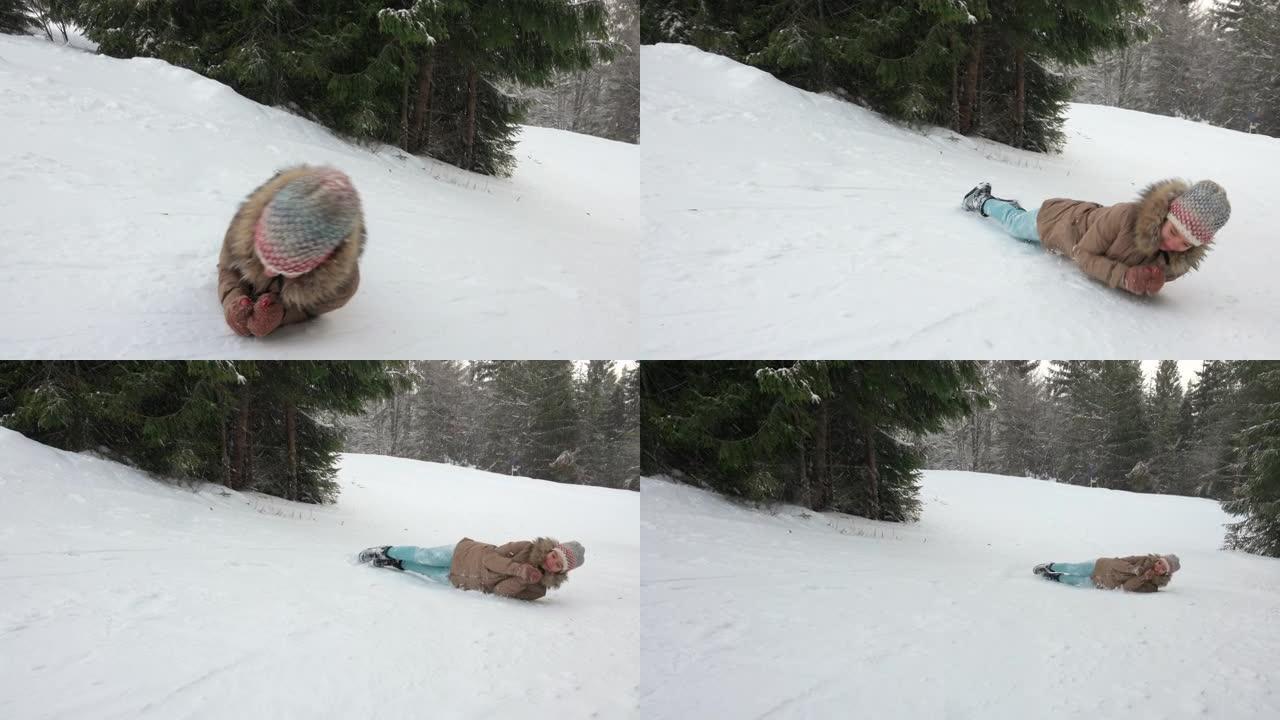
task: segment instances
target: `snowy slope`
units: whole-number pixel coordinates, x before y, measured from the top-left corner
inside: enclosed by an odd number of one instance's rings
[[[1280,219],[1269,181],[1280,162],[1280,140],[1107,107],[1072,104],[1066,126],[1068,142],[1062,155],[1035,154],[937,129],[919,133],[890,124],[864,108],[787,86],[763,72],[687,46],[659,45],[642,49],[642,205],[646,225],[639,314],[644,357],[1088,357],[1273,357],[1280,353],[1280,287],[1272,278],[1280,253],[1274,231]],[[1070,262],[1009,238],[994,222],[963,212],[959,201],[978,181],[991,181],[997,196],[1018,198],[1028,208],[1062,195],[1110,204],[1133,199],[1151,181],[1172,176],[1216,179],[1228,189],[1234,215],[1200,270],[1167,286],[1157,298],[1136,298],[1093,282]]]
[[[0,193],[6,209],[0,261],[0,357],[255,358],[631,357],[636,298],[635,247],[639,235],[638,150],[633,146],[549,129],[525,128],[517,150],[519,165],[512,179],[487,178],[388,148],[368,149],[348,144],[311,121],[246,100],[225,85],[153,59],[110,59],[36,38],[0,36]],[[225,326],[216,294],[216,261],[226,227],[242,199],[280,168],[302,163],[335,165],[351,175],[363,201],[369,233],[360,290],[346,308],[263,341],[237,337]]]
[[[342,496],[334,506],[314,507],[206,486],[197,493],[165,486],[121,465],[51,449],[0,428],[0,665],[0,718],[375,718],[515,716],[537,718],[635,717],[638,712],[638,494],[507,477],[442,465],[375,456],[346,455],[341,469]],[[350,564],[352,553],[374,544],[446,544],[466,535],[495,543],[541,534],[578,539],[587,547],[587,562],[562,589],[533,604],[440,586],[409,575]]]
[[[1228,718],[1242,720],[1280,717],[1280,696],[1272,670],[1280,649],[1280,560],[1218,550],[1227,518],[1213,501],[1073,487],[1034,480],[957,472],[928,472],[922,486],[922,521],[904,526],[783,506],[773,513],[748,510],[705,492],[656,479],[643,481],[641,602],[642,634],[641,708],[645,718],[738,717],[804,718],[852,716],[992,720],[1034,718]],[[1056,584],[1031,575],[1033,564],[1150,552],[1177,552],[1184,566],[1169,586],[1156,594],[1126,594]]]

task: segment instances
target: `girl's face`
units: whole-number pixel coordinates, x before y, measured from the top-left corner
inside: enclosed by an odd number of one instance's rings
[[[1162,225],[1160,234],[1161,238],[1160,246],[1162,250],[1173,252],[1183,252],[1189,249],[1191,245],[1170,221],[1165,220]]]
[[[1163,558],[1159,558],[1155,563],[1154,568],[1157,574],[1162,575],[1168,575],[1170,571],[1170,567],[1167,561]]]
[[[559,573],[564,572],[564,568],[557,553],[553,552],[548,552],[544,559],[544,568],[549,571],[555,573]]]

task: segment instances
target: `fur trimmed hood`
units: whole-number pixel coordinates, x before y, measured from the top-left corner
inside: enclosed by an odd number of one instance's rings
[[[545,570],[543,563],[545,557],[559,542],[553,538],[539,537],[533,541],[530,551],[530,562],[542,571],[541,585],[549,589],[556,589],[568,581],[568,572],[554,573]]]
[[[325,262],[309,272],[295,278],[272,277],[254,251],[254,227],[268,204],[285,185],[315,170],[312,166],[301,165],[278,171],[273,177],[252,192],[241,204],[226,233],[220,267],[235,271],[243,284],[251,286],[255,294],[265,292],[276,283],[280,283],[280,296],[285,305],[305,309],[321,307],[331,303],[350,287],[366,242],[367,234],[362,217],[354,229]]]
[[[1172,202],[1189,188],[1191,184],[1179,179],[1167,179],[1152,183],[1142,191],[1138,200],[1133,232],[1134,247],[1142,253],[1153,255],[1164,252],[1170,269],[1178,276],[1190,270],[1197,268],[1208,251],[1209,245],[1196,246],[1179,253],[1165,252],[1160,249],[1160,229],[1168,214]]]

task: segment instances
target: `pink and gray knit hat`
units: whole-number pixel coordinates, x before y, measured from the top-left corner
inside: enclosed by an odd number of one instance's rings
[[[294,278],[309,272],[322,264],[355,229],[361,220],[360,199],[347,175],[332,167],[317,167],[284,185],[267,204],[254,229],[254,246],[258,258],[270,274]]]
[[[1203,180],[1196,183],[1171,203],[1167,218],[1188,242],[1197,247],[1211,242],[1216,234],[1226,223],[1230,216],[1231,208],[1224,189],[1214,181]]]
[[[583,564],[585,560],[585,549],[581,544],[575,541],[565,542],[554,547],[551,552],[559,555],[565,568],[565,572],[575,569]]]

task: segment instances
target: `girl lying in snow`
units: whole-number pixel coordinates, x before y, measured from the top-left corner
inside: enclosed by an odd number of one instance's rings
[[[263,337],[281,326],[305,321],[345,305],[355,293],[359,283],[358,261],[366,239],[359,198],[348,177],[334,168],[301,166],[281,171],[252,193],[241,206],[229,226],[220,255],[218,290],[227,324],[239,335]]]
[[[1144,190],[1138,200],[1105,207],[1097,203],[1061,198],[1047,200],[1038,208],[1027,212],[1016,201],[992,197],[990,183],[981,183],[966,195],[962,204],[966,210],[996,219],[1009,234],[1018,239],[1041,243],[1048,251],[1072,257],[1086,274],[1114,288],[1121,287],[1136,295],[1154,295],[1169,280],[1176,279],[1199,265],[1216,233],[1227,223],[1231,209],[1223,187],[1206,179],[1189,186],[1179,179],[1158,181]]]
[[[585,550],[579,542],[558,543],[555,539],[540,537],[533,541],[510,542],[499,547],[464,538],[456,546],[450,545],[428,548],[409,546],[386,546],[369,548],[359,553],[358,562],[413,572],[436,582],[449,584],[465,590],[478,590],[523,600],[535,600],[544,596],[547,590],[557,588],[567,580],[567,572],[584,564]]]
[[[1120,589],[1133,592],[1154,592],[1168,584],[1173,573],[1181,568],[1178,555],[1151,555],[1131,556],[1119,558],[1100,558],[1092,562],[1078,563],[1048,563],[1035,566],[1032,572],[1047,579],[1075,586],[1091,586],[1103,589]]]

